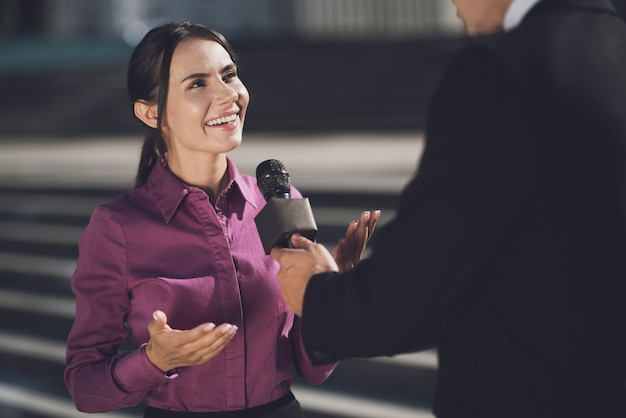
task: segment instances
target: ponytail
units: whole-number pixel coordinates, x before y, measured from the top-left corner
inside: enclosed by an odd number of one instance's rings
[[[165,153],[166,149],[165,144],[159,130],[151,128],[148,128],[143,143],[135,181],[135,186],[140,186],[145,184],[151,172],[154,167]]]

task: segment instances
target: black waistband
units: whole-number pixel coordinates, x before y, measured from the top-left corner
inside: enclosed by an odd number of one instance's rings
[[[146,407],[144,413],[144,418],[257,418],[271,413],[279,409],[295,400],[294,396],[290,391],[286,395],[272,402],[251,408],[240,410],[217,412],[193,412],[173,411],[151,407]]]

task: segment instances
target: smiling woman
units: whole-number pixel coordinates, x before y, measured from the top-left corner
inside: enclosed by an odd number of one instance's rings
[[[179,25],[171,24],[150,31],[136,48],[130,61],[128,73],[128,86],[130,98],[134,105],[134,115],[148,127],[137,177],[137,185],[144,184],[155,163],[162,157],[166,149],[171,153],[176,151],[168,147],[181,145],[173,128],[191,122],[190,125],[204,127],[205,123],[215,124],[214,119],[223,117],[226,111],[228,116],[240,120],[231,135],[238,140],[233,148],[240,144],[244,120],[249,98],[246,88],[238,77],[235,54],[229,43],[220,33],[200,25],[184,24]],[[192,117],[200,118],[195,121],[189,121]],[[226,101],[217,103],[227,95]]]
[[[137,100],[134,105],[135,115],[148,126],[155,129],[159,127],[168,152],[167,158],[169,169],[181,179],[204,190],[214,202],[223,184],[226,165],[225,153],[231,151],[241,144],[245,115],[249,100],[249,94],[238,75],[231,53],[228,52],[226,44],[204,39],[189,39],[179,43],[172,55],[165,107],[164,112],[158,112],[159,104],[142,99]]]
[[[147,129],[134,189],[95,210],[80,240],[77,267],[71,282],[76,299],[76,317],[67,341],[66,383],[78,409],[87,412],[105,412],[146,403],[145,417],[302,417],[301,409],[291,392],[292,369],[311,383],[322,383],[337,365],[313,366],[305,352],[300,335],[300,319],[287,309],[275,278],[278,266],[264,250],[253,220],[266,203],[252,176],[241,174],[227,154],[241,144],[249,94],[238,74],[235,56],[228,42],[220,33],[195,23],[173,23],[153,28],[136,47],[128,68],[128,88],[135,116]],[[338,244],[335,261],[342,267],[359,261],[380,214],[364,212],[358,221],[350,222],[344,239]],[[120,350],[130,330],[130,350]],[[301,197],[299,191],[292,187],[291,197]]]

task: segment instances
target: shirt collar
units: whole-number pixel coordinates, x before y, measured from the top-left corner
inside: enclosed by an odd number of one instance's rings
[[[187,194],[193,186],[188,185],[171,173],[167,166],[167,159],[161,158],[155,165],[149,176],[146,186],[155,199],[155,201],[166,223],[169,223]],[[248,183],[244,181],[242,176],[233,162],[227,156],[227,165],[231,181],[224,191],[238,190],[245,200],[255,207],[257,206],[254,199],[255,194],[253,189]]]
[[[239,172],[235,164],[227,156],[228,168],[231,180],[233,181],[230,182],[236,184],[241,194],[247,202],[256,208],[257,204],[255,198],[260,192],[255,182],[251,183],[243,180],[243,177]]]
[[[534,6],[541,0],[513,0],[506,12],[504,19],[503,26],[505,31],[511,30],[520,24],[520,23],[533,6]]]

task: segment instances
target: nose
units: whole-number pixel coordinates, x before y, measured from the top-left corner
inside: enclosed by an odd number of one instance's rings
[[[239,94],[237,90],[233,86],[221,81],[219,90],[217,93],[217,101],[220,103],[226,103],[235,102],[238,100]]]

